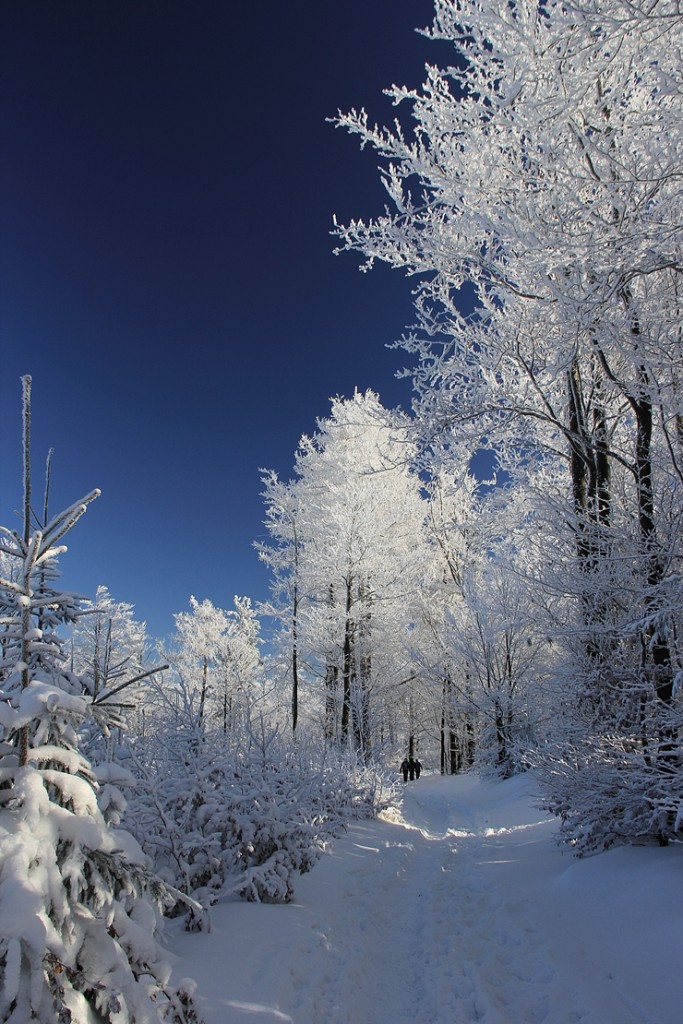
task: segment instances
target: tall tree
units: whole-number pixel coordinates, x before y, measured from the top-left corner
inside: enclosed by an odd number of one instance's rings
[[[421,629],[415,634],[424,673],[441,693],[441,757],[443,770],[458,771],[474,763],[494,765],[502,775],[516,771],[540,731],[540,725],[547,713],[547,681],[552,662],[548,651],[549,609],[544,607],[529,582],[536,577],[538,553],[534,550],[531,506],[525,493],[509,488],[495,490],[466,473],[454,480],[443,469],[429,482],[429,526],[435,564],[434,583],[421,602]]]
[[[639,730],[645,705],[654,727],[645,729],[650,753],[665,771],[671,760],[673,682],[680,658],[673,641],[682,605],[677,568],[680,552],[676,523],[681,514],[681,302],[683,180],[679,172],[683,139],[679,85],[683,16],[677,2],[558,0],[436,0],[431,37],[452,43],[453,61],[447,69],[430,68],[423,89],[392,88],[394,102],[411,104],[414,131],[373,128],[364,112],[341,116],[337,121],[386,158],[384,181],[394,209],[375,221],[339,227],[342,245],[418,275],[417,304],[421,330],[405,343],[419,358],[415,378],[418,411],[428,438],[442,441],[450,431],[493,450],[509,473],[523,479],[537,465],[557,464],[550,491],[536,495],[556,511],[546,543],[573,544],[573,588],[583,616],[583,647],[579,674],[594,728]],[[558,484],[564,489],[564,505],[557,505]]]
[[[413,450],[407,435],[408,419],[384,409],[373,392],[333,400],[330,418],[319,421],[317,434],[302,438],[296,458],[296,478],[285,485],[273,474],[266,475],[267,526],[276,544],[260,546],[261,556],[273,568],[287,644],[296,645],[297,666],[324,684],[324,733],[369,759],[382,731],[382,720],[392,691],[409,672],[406,667],[407,640],[416,588],[427,557],[422,525],[425,512],[418,478],[411,465]]]
[[[273,542],[269,545],[256,544],[260,557],[273,571],[273,602],[265,610],[279,618],[282,630],[288,634],[289,657],[288,661],[291,671],[291,730],[296,733],[299,717],[299,609],[301,589],[300,564],[302,538],[300,534],[298,492],[295,484],[280,481],[274,471],[265,471],[263,481],[265,488],[263,494],[266,504],[266,526]]]

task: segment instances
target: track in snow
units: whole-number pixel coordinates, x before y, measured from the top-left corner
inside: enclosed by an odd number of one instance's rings
[[[528,824],[518,827],[493,820],[478,820],[466,801],[455,802],[440,778],[423,779],[405,788],[401,810],[385,821],[350,829],[360,855],[357,866],[342,875],[345,891],[336,894],[333,917],[313,921],[314,941],[301,947],[291,966],[291,994],[280,1006],[297,1024],[454,1024],[476,1021],[486,1024],[561,1024],[557,1014],[558,1001],[563,1007],[562,1024],[579,1024],[593,1019],[547,957],[542,937],[517,897],[511,904],[496,884],[493,865],[502,865],[504,877],[520,859],[515,850],[527,839]],[[502,809],[502,821],[510,811]],[[320,958],[321,944],[327,955]]]
[[[530,782],[521,777],[504,782],[483,782],[475,777],[425,777],[404,787],[398,804],[378,820],[353,823],[309,874],[297,881],[297,902],[284,906],[229,903],[214,908],[211,934],[177,935],[174,946],[186,973],[196,977],[206,1024],[598,1024],[677,1024],[679,1002],[667,997],[678,971],[675,948],[660,950],[664,1013],[656,1010],[659,991],[639,953],[640,936],[630,923],[628,896],[618,887],[631,877],[616,852],[616,886],[604,886],[604,865],[564,857],[553,841],[556,822],[535,809]],[[675,907],[669,915],[673,936],[677,935]],[[665,903],[656,911],[662,923],[669,912]],[[672,858],[667,869],[675,879],[678,861]],[[622,963],[619,951],[627,949],[629,958]]]

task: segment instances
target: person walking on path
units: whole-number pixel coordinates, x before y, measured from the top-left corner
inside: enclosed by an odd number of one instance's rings
[[[415,757],[414,763],[415,779],[419,779],[422,766],[420,760]]]
[[[404,758],[403,762],[401,764],[401,769],[403,776],[404,782],[407,782],[410,769],[410,764],[408,760]],[[411,775],[412,778],[412,772]]]

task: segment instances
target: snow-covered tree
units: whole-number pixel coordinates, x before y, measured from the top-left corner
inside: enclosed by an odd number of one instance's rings
[[[209,599],[199,602],[193,595],[190,599],[190,611],[175,614],[176,631],[169,650],[165,652],[182,684],[180,688],[166,684],[166,699],[170,698],[178,708],[182,702],[185,726],[197,729],[201,733],[220,731],[226,738],[247,724],[253,706],[264,699],[263,666],[260,651],[261,645],[260,622],[249,598],[234,597],[234,608],[229,610],[218,608]]]
[[[547,699],[544,694],[550,663],[547,650],[548,616],[528,583],[534,578],[536,553],[528,541],[534,517],[522,495],[480,484],[469,472],[453,479],[443,469],[429,481],[429,534],[435,565],[432,586],[421,594],[420,630],[415,634],[416,656],[422,667],[422,673],[441,694],[439,721],[442,770],[454,772],[475,764],[490,764],[505,775],[517,769],[540,728]]]
[[[424,508],[419,479],[413,469],[407,416],[384,409],[373,392],[333,400],[330,418],[319,421],[317,434],[303,437],[296,456],[294,479],[285,485],[273,474],[266,475],[267,526],[275,544],[260,546],[261,556],[274,571],[274,588],[287,643],[291,645],[293,668],[317,683],[325,736],[355,750],[367,761],[392,716],[402,682],[412,674],[407,657],[413,600],[427,561],[423,529]]]
[[[85,679],[70,671],[60,627],[74,622],[80,611],[79,598],[58,588],[57,562],[63,538],[99,494],[97,490],[34,530],[30,470],[30,377],[25,377],[24,385],[24,493],[22,530],[0,529],[3,564],[12,568],[0,582],[0,618],[3,632],[0,703],[0,1020],[5,1024],[24,1024],[29,1021],[66,1024],[179,1022],[196,1020],[189,982],[175,990],[169,987],[170,968],[156,939],[159,911],[168,894],[148,869],[147,860],[131,835],[108,825],[97,804],[97,785],[91,765],[78,747],[81,724],[94,716],[103,730],[111,725],[111,710],[93,701]]]
[[[418,330],[404,342],[417,357],[416,407],[426,438],[444,447],[450,431],[471,449],[489,448],[513,480],[547,473],[548,490],[536,493],[547,558],[563,568],[553,585],[577,602],[582,649],[575,648],[572,669],[585,732],[602,733],[626,751],[634,744],[666,781],[679,771],[675,682],[680,663],[680,535],[683,438],[680,401],[682,360],[680,283],[683,198],[680,72],[683,14],[675,0],[652,4],[643,0],[550,0],[436,0],[432,37],[453,44],[453,62],[446,68],[429,67],[423,89],[392,88],[395,103],[411,105],[414,130],[374,128],[363,111],[337,120],[385,159],[384,181],[393,207],[375,221],[339,227],[342,245],[417,275]],[[676,826],[672,804],[665,814],[652,815],[653,832],[665,839]]]
[[[291,676],[291,694],[290,705],[292,732],[296,733],[299,717],[299,681],[300,665],[299,642],[299,609],[302,586],[300,563],[305,530],[302,534],[299,522],[303,513],[299,508],[299,491],[295,482],[280,481],[275,471],[265,471],[263,481],[265,488],[263,494],[266,504],[266,525],[272,541],[270,545],[256,544],[260,556],[273,572],[273,590],[274,603],[266,606],[265,610],[278,619],[280,630],[280,651],[287,651],[282,659],[286,663],[285,676]]]
[[[73,669],[78,675],[91,679],[91,693],[96,698],[104,690],[110,690],[125,678],[131,678],[140,674],[144,671],[148,643],[145,623],[135,620],[133,604],[115,601],[106,586],[99,586],[93,601],[82,602],[83,612],[78,618],[71,631]],[[127,689],[127,697],[132,696]]]
[[[94,601],[83,600],[79,615],[68,632],[71,669],[82,681],[88,692],[95,701],[105,700],[110,708],[114,703],[125,727],[117,729],[105,736],[93,721],[82,730],[81,749],[93,764],[99,785],[98,803],[105,816],[115,824],[119,823],[126,804],[125,791],[134,785],[134,780],[122,763],[128,739],[143,730],[147,684],[161,666],[145,667],[149,662],[146,624],[135,620],[133,606],[126,602],[115,602],[106,587],[99,586]]]

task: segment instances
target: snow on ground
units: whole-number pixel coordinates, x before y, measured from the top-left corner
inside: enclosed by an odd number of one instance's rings
[[[214,907],[210,934],[174,933],[170,947],[179,959],[175,975],[195,977],[206,1024],[467,1024],[677,1024],[683,1020],[683,848],[625,847],[579,861],[556,846],[556,822],[536,808],[533,782],[527,775],[503,782],[483,781],[473,776],[424,776],[404,787],[397,804],[376,821],[353,823],[309,874],[298,880],[295,903],[278,906],[229,902]]]

